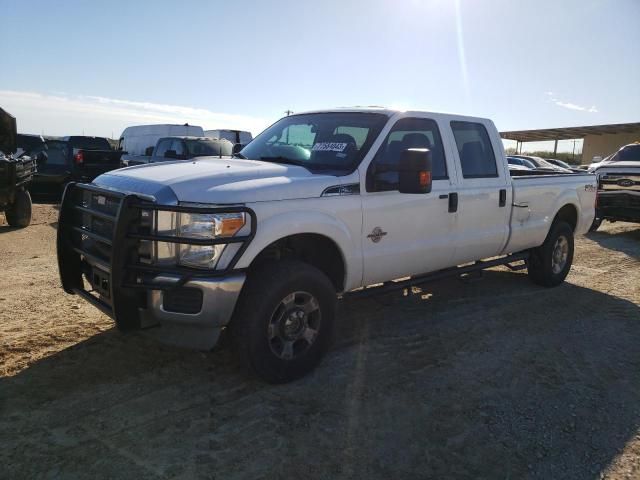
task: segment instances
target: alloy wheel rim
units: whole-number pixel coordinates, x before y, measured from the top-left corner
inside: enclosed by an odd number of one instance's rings
[[[319,332],[321,321],[321,313],[318,300],[310,293],[302,291],[296,291],[283,298],[277,305],[272,314],[268,325],[267,336],[270,348],[273,354],[284,360],[292,360],[304,354],[315,342]]]

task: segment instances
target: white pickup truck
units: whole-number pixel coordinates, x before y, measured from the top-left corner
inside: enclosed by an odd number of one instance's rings
[[[599,185],[596,218],[590,230],[597,230],[604,219],[612,222],[620,221],[640,223],[640,143],[636,142],[622,147],[616,152],[597,164],[590,167],[589,171],[598,175]]]
[[[63,289],[81,296],[111,316],[122,330],[145,329],[169,343],[201,349],[212,349],[223,330],[228,330],[242,360],[265,381],[282,382],[300,377],[318,364],[330,341],[338,296],[387,291],[502,264],[518,269],[527,268],[534,283],[551,287],[563,282],[572,264],[574,235],[586,233],[593,220],[597,183],[593,174],[514,172],[510,175],[500,136],[491,120],[446,114],[369,109],[341,109],[292,115],[278,121],[253,140],[235,159],[206,158],[127,168],[103,174],[90,184],[70,184],[64,195],[58,227],[58,258]]]

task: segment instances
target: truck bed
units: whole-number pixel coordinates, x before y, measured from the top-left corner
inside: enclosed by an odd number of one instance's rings
[[[593,221],[597,187],[597,179],[593,174],[585,173],[561,173],[533,172],[528,175],[518,175],[513,177],[512,186],[512,210],[510,222],[510,234],[504,250],[505,253],[515,252],[541,245],[544,241],[556,213],[563,205],[570,204],[575,206],[575,234],[583,234],[587,232]],[[582,212],[580,217],[577,212]]]

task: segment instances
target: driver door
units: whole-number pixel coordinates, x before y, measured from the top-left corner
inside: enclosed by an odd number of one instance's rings
[[[362,196],[363,208],[363,228],[364,286],[406,276],[421,274],[451,266],[455,251],[455,244],[451,239],[457,219],[457,212],[450,212],[450,194],[455,192],[455,170],[451,161],[452,156],[446,154],[438,123],[433,118],[412,116],[399,119],[392,128],[367,169],[365,190]],[[401,152],[409,148],[428,148],[432,154],[432,191],[427,194],[403,194],[398,192],[398,174],[397,167]]]

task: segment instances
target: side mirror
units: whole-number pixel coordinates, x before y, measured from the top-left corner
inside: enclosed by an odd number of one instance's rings
[[[145,156],[152,156],[155,147],[153,146],[148,146],[150,147],[146,147],[144,153]]]
[[[43,151],[40,151],[36,156],[36,161],[37,165],[43,165],[47,163],[48,157],[47,153]]]
[[[233,145],[232,154],[236,154],[241,152],[240,151],[244,148],[244,145],[240,143],[236,143]]]
[[[167,150],[164,155],[164,158],[178,159],[177,152],[174,150]]]
[[[412,148],[402,151],[398,166],[399,176],[399,193],[422,194],[431,192],[432,186],[432,164],[431,153],[429,149]]]
[[[592,163],[598,163],[602,161],[603,159],[603,157],[601,156],[593,156],[592,161]]]

